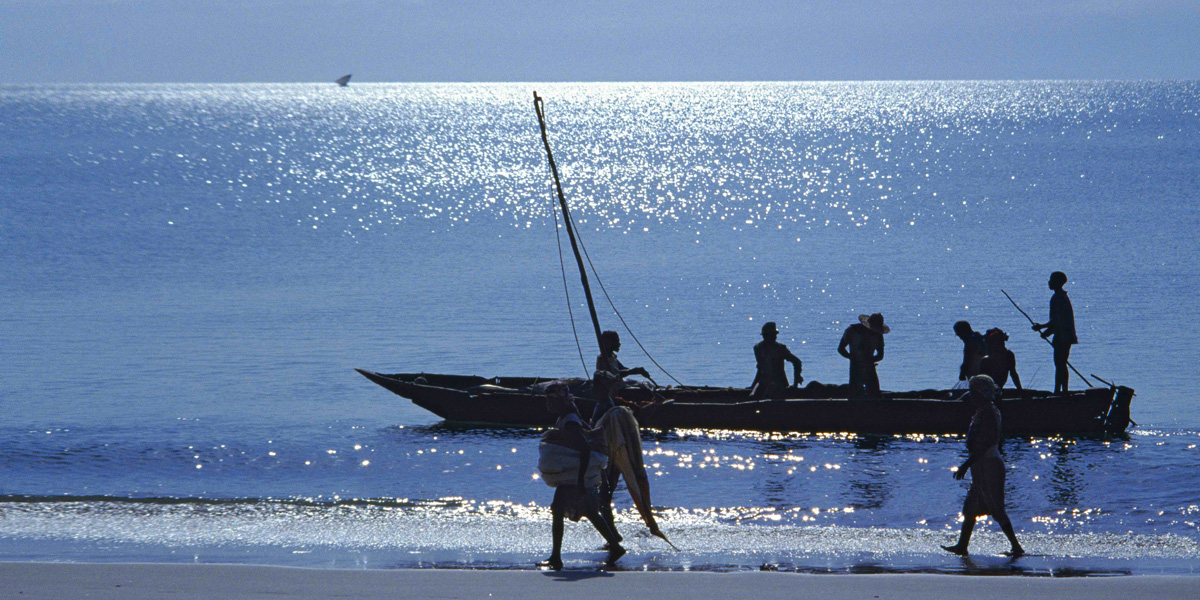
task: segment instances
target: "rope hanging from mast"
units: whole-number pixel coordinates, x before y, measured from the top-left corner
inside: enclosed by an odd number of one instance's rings
[[[561,236],[558,230],[558,217],[557,210],[552,206],[551,211],[554,216],[555,225],[556,241],[560,263],[560,269],[565,296],[567,301],[567,306],[573,334],[584,374],[584,379],[590,379],[590,375],[586,361],[583,355],[582,349],[574,319],[570,298],[569,287],[565,270],[565,262],[562,251]]]
[[[586,272],[577,242],[569,211],[562,188],[558,171],[549,143],[542,100],[535,90],[534,95],[534,104],[539,120],[541,135],[554,179],[557,196],[564,217],[564,221],[574,254],[579,267],[581,282],[585,293],[598,347],[600,346],[601,332]]]
[[[678,385],[685,386],[661,365],[656,360],[643,345],[627,323],[611,298],[606,289],[599,274],[591,260],[582,236],[579,236],[579,242],[586,260],[598,284],[611,308],[618,318],[624,328],[641,350],[652,363]]]
[[[553,176],[559,205],[563,215],[563,219],[580,272],[581,282],[584,290],[598,345],[600,346],[601,331],[584,263],[584,257],[611,308],[634,341],[651,362],[677,384],[682,387],[682,383],[656,361],[636,336],[623,317],[608,293],[589,255],[581,237],[577,235],[576,229],[563,192],[557,167],[549,144],[542,98],[534,91],[534,105],[539,121],[541,135]],[[560,268],[563,276],[564,290],[567,294],[568,308],[577,345],[585,372],[587,371],[573,317],[565,272],[565,263],[562,258],[561,239],[558,233],[557,212],[555,218],[555,229],[559,247]]]

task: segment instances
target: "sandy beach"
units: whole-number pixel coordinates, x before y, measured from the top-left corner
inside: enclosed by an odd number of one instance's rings
[[[337,598],[368,599],[482,598],[532,600],[578,597],[685,599],[698,597],[763,600],[773,598],[871,599],[990,598],[1085,598],[1089,600],[1122,599],[1133,597],[1164,599],[1200,597],[1200,578],[1152,576],[1071,578],[982,577],[915,574],[863,575],[812,575],[759,572],[720,573],[567,571],[563,572],[453,570],[339,570],[223,565],[104,564],[0,563],[0,598],[45,599],[89,598],[134,600],[157,598],[221,600],[282,597],[299,600]]]

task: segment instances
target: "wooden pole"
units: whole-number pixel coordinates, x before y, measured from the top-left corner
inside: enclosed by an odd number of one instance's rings
[[[601,331],[588,279],[581,254],[578,247],[568,206],[563,192],[557,167],[553,157],[548,138],[542,98],[534,91],[534,104],[539,121],[542,138],[552,172],[560,207],[564,217],[564,221],[573,252],[577,262],[598,346],[600,347]]]
[[[1027,318],[1032,325],[1038,325],[1005,291],[1001,289],[1002,292],[1017,309],[1019,311]],[[1089,387],[1091,387],[1090,381],[1085,377],[1067,360],[1067,364],[1076,375]],[[1043,337],[1042,339],[1053,346],[1053,343],[1047,338]]]

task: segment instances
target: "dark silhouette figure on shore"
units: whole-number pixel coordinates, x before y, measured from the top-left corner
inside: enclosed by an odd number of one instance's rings
[[[973,530],[978,516],[991,515],[998,523],[1011,544],[1010,555],[1017,556],[1024,554],[1024,550],[1018,541],[1004,505],[1005,466],[998,449],[1002,438],[1001,414],[994,403],[996,392],[995,383],[987,375],[977,375],[969,380],[970,391],[964,398],[975,411],[971,421],[966,440],[969,456],[953,475],[956,480],[963,480],[969,468],[972,482],[962,509],[964,520],[958,542],[952,546],[941,546],[946,550],[957,555],[966,555]]]
[[[1006,347],[1006,342],[1009,338],[1005,332],[998,328],[993,328],[988,330],[984,336],[987,348],[987,355],[981,360],[981,374],[988,375],[994,382],[998,389],[1002,389],[1006,384],[1010,375],[1018,392],[1023,390],[1022,385],[1015,366],[1015,354]]]
[[[617,396],[624,383],[620,377],[604,370],[598,370],[593,373],[592,384],[592,394],[595,404],[589,423],[590,427],[595,427],[603,415],[615,406],[617,401]]]
[[[755,345],[753,349],[756,361],[757,373],[750,387],[752,398],[776,398],[789,387],[785,369],[785,361],[793,363],[793,387],[798,386],[803,382],[801,360],[794,356],[786,346],[777,342],[778,329],[775,322],[766,322],[761,329],[762,341]]]
[[[884,335],[890,332],[890,328],[885,325],[883,317],[879,312],[869,316],[859,315],[860,323],[853,324],[845,330],[838,347],[839,354],[850,360],[849,389],[848,399],[882,398],[876,364],[884,358]]]
[[[960,367],[958,381],[965,381],[981,373],[980,366],[982,359],[987,353],[986,343],[982,334],[975,332],[967,320],[959,320],[952,326],[956,336],[963,341],[963,361]]]
[[[1069,297],[1063,287],[1067,281],[1067,276],[1062,272],[1056,271],[1050,275],[1048,286],[1054,293],[1050,301],[1049,321],[1039,324],[1035,323],[1031,328],[1035,331],[1041,331],[1043,339],[1053,335],[1054,361],[1056,369],[1054,394],[1068,392],[1069,372],[1068,364],[1071,346],[1078,343],[1072,306]]]
[[[547,389],[546,409],[558,418],[555,427],[543,436],[543,445],[550,444],[576,451],[579,456],[577,476],[573,483],[565,483],[557,486],[551,506],[553,543],[551,556],[539,565],[556,570],[562,569],[561,550],[565,517],[575,521],[585,516],[608,543],[607,564],[612,565],[626,552],[598,509],[599,500],[598,496],[599,478],[588,477],[591,464],[592,448],[584,434],[584,423],[565,384],[554,384]]]
[[[649,379],[649,373],[643,368],[639,367],[630,369],[624,366],[617,358],[617,353],[620,349],[621,345],[619,334],[612,330],[602,332],[600,339],[601,354],[597,357],[595,370],[608,372],[622,379],[630,375],[640,375]]]
[[[596,428],[604,414],[616,406],[617,394],[620,390],[623,382],[620,378],[606,371],[597,370],[593,375],[593,382],[592,391],[596,404],[591,421],[591,426]],[[606,522],[615,539],[619,542],[623,540],[616,527],[612,504],[614,492],[622,474],[614,460],[602,471],[602,478],[599,490],[598,505],[600,513]]]

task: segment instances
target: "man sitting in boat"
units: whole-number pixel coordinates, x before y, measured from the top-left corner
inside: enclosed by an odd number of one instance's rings
[[[643,368],[639,367],[630,369],[625,367],[617,358],[617,353],[621,346],[619,334],[612,330],[602,332],[600,339],[601,352],[596,361],[596,370],[610,373],[621,379],[631,375],[639,375],[649,379],[651,375]]]
[[[756,361],[757,371],[750,388],[752,399],[780,397],[788,387],[784,361],[793,363],[793,387],[800,385],[803,381],[801,360],[794,356],[786,346],[777,342],[778,329],[775,322],[766,322],[761,329],[762,341],[755,345],[753,349]]]
[[[956,336],[963,341],[963,361],[960,367],[958,381],[967,381],[972,377],[981,373],[981,361],[987,353],[986,343],[983,335],[973,330],[969,322],[961,320],[954,324],[953,329]]]
[[[988,352],[981,362],[981,374],[988,375],[993,381],[998,389],[1002,389],[1007,382],[1010,375],[1018,391],[1024,391],[1018,374],[1015,368],[1015,356],[1013,352],[1006,348],[1006,342],[1009,338],[1005,332],[998,328],[993,328],[986,331],[985,338]]]
[[[884,356],[884,334],[890,333],[890,328],[885,325],[881,312],[870,315],[859,315],[859,323],[853,324],[845,330],[838,347],[839,354],[850,360],[849,387],[848,399],[882,398],[876,365]]]

